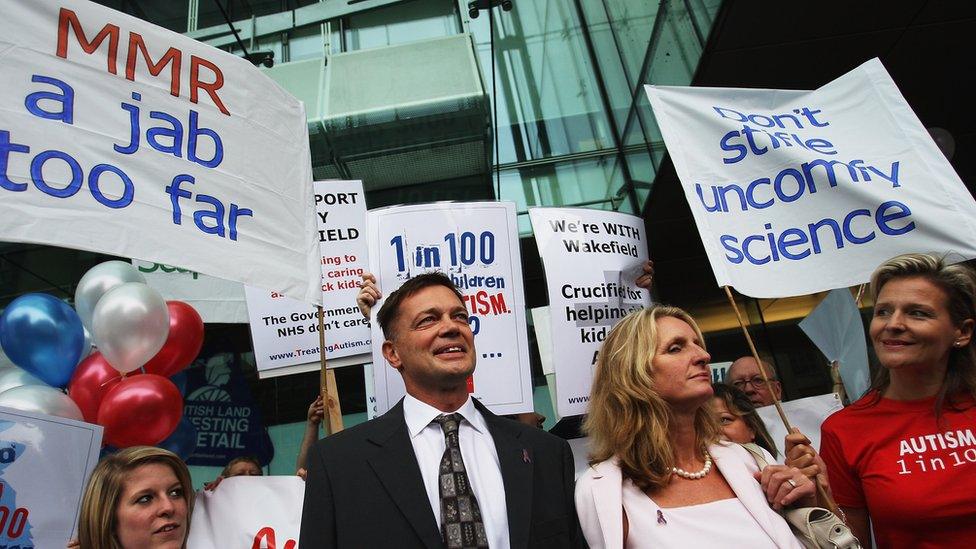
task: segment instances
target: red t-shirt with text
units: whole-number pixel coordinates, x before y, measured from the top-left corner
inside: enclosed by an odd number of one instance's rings
[[[850,406],[830,416],[822,425],[821,454],[827,466],[830,484],[837,503],[843,506],[868,509],[878,547],[931,548],[959,547],[976,548],[976,404],[971,396],[954,398],[954,405],[945,407],[939,420],[934,413],[935,397],[912,401],[897,401],[878,397],[872,392]]]

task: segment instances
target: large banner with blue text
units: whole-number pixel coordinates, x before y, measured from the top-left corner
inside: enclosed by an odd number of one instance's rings
[[[468,384],[468,391],[498,415],[533,411],[531,370],[529,360],[525,304],[515,204],[510,202],[475,202],[471,203],[444,203],[389,207],[369,211],[367,218],[369,241],[369,263],[384,297],[372,310],[372,326],[374,385],[377,412],[383,414],[405,394],[402,377],[382,356],[383,334],[375,318],[386,297],[409,279],[425,272],[440,271],[450,277],[463,295],[475,341],[477,366]]]
[[[77,525],[81,500],[88,476],[98,461],[102,435],[101,426],[43,414],[25,412],[8,408],[0,408],[0,547],[43,548],[63,548],[73,536]]]
[[[635,280],[643,274],[642,266],[648,256],[644,223],[640,217],[617,212],[578,208],[531,208],[529,213],[540,255],[545,269],[549,301],[549,319],[552,363],[555,375],[556,412],[561,417],[586,414],[597,353],[608,332],[623,317],[650,304],[649,290],[636,286]]]
[[[367,257],[365,229],[366,209],[362,181],[327,180],[314,182],[317,228],[317,239],[320,245],[321,280],[326,356],[330,367],[364,364],[370,360],[370,331],[368,319],[364,319],[355,302]],[[277,292],[246,286],[245,295],[257,370],[261,378],[318,370],[320,366],[320,351],[319,324],[317,308]]]
[[[954,252],[965,258],[976,258],[976,203],[881,64],[876,58],[815,91],[802,91],[644,86],[693,213],[718,285],[728,285],[749,296],[771,298],[807,294],[866,282],[874,268],[886,259],[907,252]]]
[[[95,3],[76,0],[33,2],[0,0],[0,70],[5,82],[0,88],[0,234],[5,241],[41,243],[88,250],[169,265],[278,291],[309,303],[321,303],[310,158],[304,105],[243,59]]]

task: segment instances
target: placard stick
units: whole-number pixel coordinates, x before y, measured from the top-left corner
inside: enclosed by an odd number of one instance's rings
[[[732,294],[729,286],[725,285],[724,289],[746,339],[752,355],[756,362],[758,368],[767,387],[769,386],[769,381],[765,367],[763,367],[757,351],[745,323]],[[837,516],[842,516],[836,503],[829,495],[818,477],[814,479],[816,485],[818,498],[822,504]],[[788,433],[792,433],[793,429],[783,409],[779,398],[773,393],[774,401],[774,405]]]
[[[847,402],[847,396],[845,387],[843,383],[843,380],[840,374],[840,365],[839,361],[835,360],[830,363],[830,373],[833,385],[833,390],[839,397],[842,403]]]
[[[861,283],[858,288],[855,298],[855,303],[857,308],[860,309],[865,288],[867,284]]]
[[[319,321],[318,325],[320,349],[320,392],[324,404],[326,416],[324,423],[327,427],[327,435],[336,433],[343,430],[343,423],[334,372],[327,368],[325,344],[324,315],[323,307],[319,306],[318,311]]]
[[[724,289],[746,339],[748,346],[762,376],[764,382],[769,388],[769,380],[768,376],[756,349],[745,323],[732,294],[729,286],[723,286]],[[774,401],[774,405],[787,431],[792,433],[792,428],[790,423],[783,410],[779,399],[773,393]]]

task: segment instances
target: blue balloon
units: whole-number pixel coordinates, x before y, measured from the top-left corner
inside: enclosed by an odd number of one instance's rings
[[[168,438],[157,444],[158,447],[171,451],[185,461],[193,452],[196,448],[197,442],[197,428],[190,422],[188,418],[184,417],[181,421],[176,430]]]
[[[83,326],[77,313],[64,302],[48,294],[33,293],[20,296],[9,304],[0,316],[0,345],[12,362],[51,386],[62,387],[67,385],[82,353],[85,339]]]

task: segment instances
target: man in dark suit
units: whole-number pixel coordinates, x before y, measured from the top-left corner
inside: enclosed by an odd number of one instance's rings
[[[383,355],[402,374],[408,395],[383,416],[318,441],[310,452],[300,542],[302,548],[452,548],[457,547],[532,548],[584,546],[575,511],[573,492],[574,466],[568,443],[540,430],[492,414],[467,393],[467,380],[474,370],[476,353],[465,307],[460,294],[449,278],[437,272],[414,277],[389,296],[376,317],[384,332]]]

